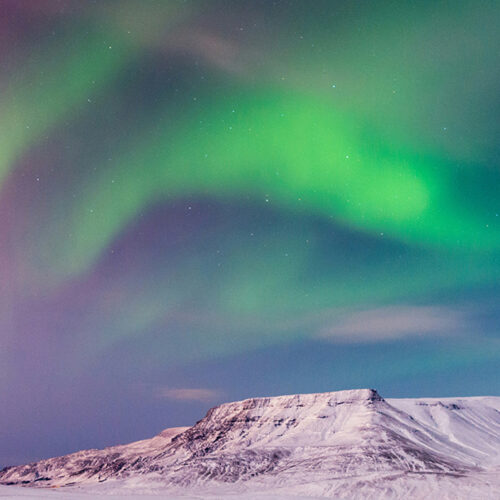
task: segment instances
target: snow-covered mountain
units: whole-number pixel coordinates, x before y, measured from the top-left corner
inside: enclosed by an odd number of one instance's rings
[[[262,493],[276,498],[468,498],[500,498],[500,397],[428,399],[384,399],[374,390],[362,389],[325,393],[248,399],[215,407],[193,427],[168,429],[151,439],[101,450],[89,450],[0,471],[0,484],[39,486],[75,486],[94,493],[128,491],[183,495],[222,496],[228,494],[258,498]]]

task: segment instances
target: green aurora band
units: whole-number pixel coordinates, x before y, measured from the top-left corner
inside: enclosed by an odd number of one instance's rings
[[[500,175],[477,169],[461,173],[463,180],[457,183],[456,167],[429,156],[418,155],[402,147],[396,150],[386,146],[368,125],[340,112],[323,100],[290,93],[261,92],[230,94],[200,111],[190,110],[191,118],[179,122],[164,133],[156,133],[153,139],[146,137],[106,169],[98,180],[94,179],[81,199],[81,204],[75,203],[68,223],[72,238],[58,247],[47,264],[56,265],[64,275],[85,272],[127,224],[152,203],[197,195],[225,199],[247,196],[261,203],[270,202],[287,211],[297,210],[334,218],[351,227],[419,246],[450,250],[487,252],[498,249],[500,244],[500,220],[496,217],[494,199],[486,195],[480,200],[472,195],[480,192],[488,195],[500,179]]]

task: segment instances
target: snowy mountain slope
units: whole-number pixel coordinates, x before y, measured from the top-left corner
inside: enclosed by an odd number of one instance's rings
[[[500,465],[500,397],[471,397],[469,398],[445,398],[439,399],[435,398],[419,399],[387,399],[388,403],[411,416],[423,425],[436,430],[446,436],[450,442],[467,450],[468,454],[476,459],[478,463],[484,466],[491,465]]]
[[[441,498],[460,498],[467,493],[463,498],[475,498],[477,491],[481,494],[478,498],[500,498],[500,398],[412,399],[382,399],[375,390],[364,389],[329,393],[257,398],[221,405],[212,409],[194,427],[168,430],[153,439],[102,450],[91,450],[0,471],[0,483],[40,486],[82,486],[95,492],[111,493],[128,489],[184,495],[202,491],[204,496],[228,494],[270,493],[287,496],[350,498],[429,498],[439,492]]]
[[[170,444],[172,439],[178,434],[184,432],[189,427],[179,427],[165,430],[153,438],[139,441],[124,445],[118,445],[101,450],[93,449],[80,451],[72,454],[45,460],[36,463],[18,467],[6,468],[0,471],[0,484],[18,484],[51,485],[57,482],[55,478],[61,478],[63,484],[70,484],[74,482],[84,482],[99,475],[98,478],[112,477],[119,472],[121,468],[132,464],[142,457],[156,454]]]

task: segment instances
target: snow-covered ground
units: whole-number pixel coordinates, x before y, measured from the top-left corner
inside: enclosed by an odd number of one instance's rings
[[[159,498],[167,500],[203,500],[209,498],[214,500],[221,497],[221,494],[215,494],[208,497],[204,493],[189,495],[170,495],[159,492],[155,494],[122,492],[114,494],[107,494],[103,492],[100,494],[93,491],[86,493],[82,491],[71,491],[67,489],[60,491],[35,488],[6,486],[0,486],[0,499],[31,500],[91,500],[98,496],[102,496],[107,500],[158,500]],[[232,495],[223,493],[224,500],[290,500],[307,498],[303,496],[267,494],[263,493],[253,494],[254,493]],[[315,497],[306,497],[309,499],[315,500]]]
[[[104,495],[108,498],[185,498],[263,499],[324,498],[487,499],[500,499],[500,397],[425,399],[383,399],[372,389],[328,393],[256,398],[222,405],[212,409],[194,427],[170,429],[151,439],[101,450],[90,450],[1,471],[0,482],[12,485],[0,487],[0,498],[51,498],[86,499]]]

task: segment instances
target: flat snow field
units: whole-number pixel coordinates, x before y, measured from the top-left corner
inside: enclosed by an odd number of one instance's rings
[[[175,500],[203,500],[208,498],[217,499],[223,496],[224,500],[289,500],[310,499],[315,500],[321,497],[281,495],[269,495],[260,493],[229,495],[225,494],[221,495],[215,494],[209,496],[205,495],[197,495],[193,496],[187,495],[178,496],[174,495],[165,495],[160,493],[154,494],[142,494],[125,492],[118,494],[107,494],[103,492],[102,495],[97,495],[94,491],[86,493],[73,491],[66,488],[56,489],[39,489],[26,487],[6,486],[0,486],[0,499],[31,500],[91,500],[99,496],[103,496],[103,500]]]

